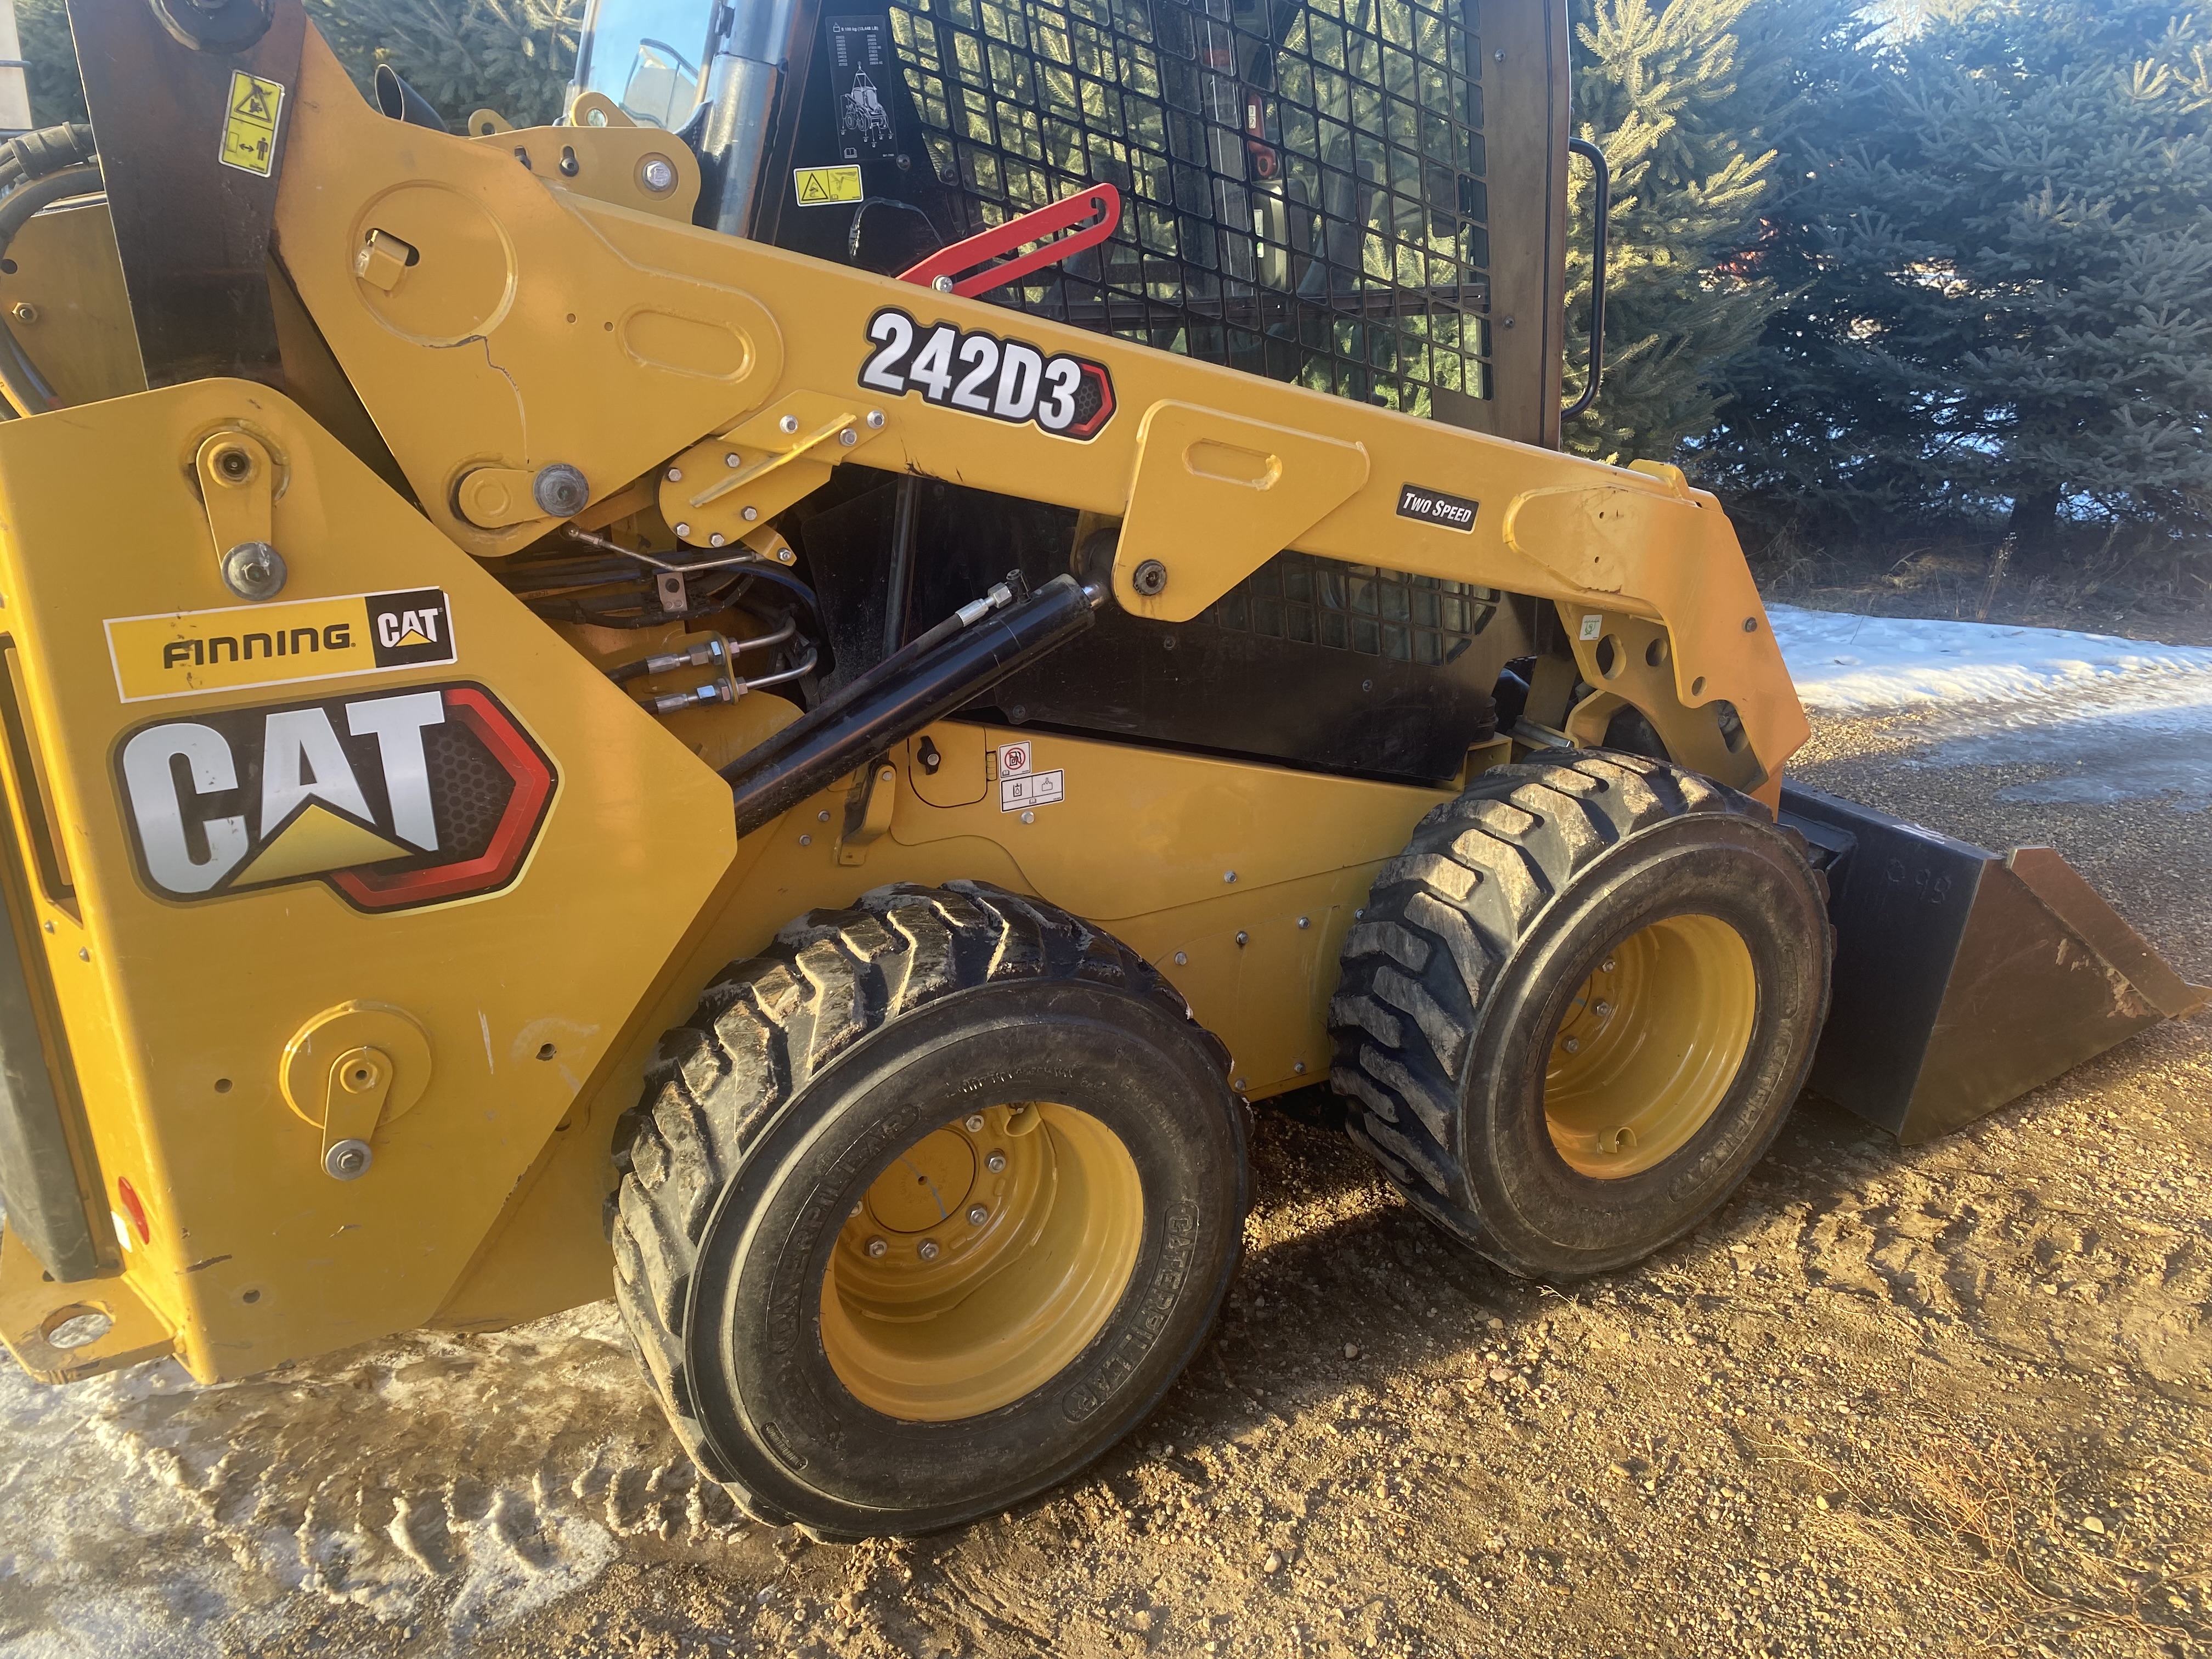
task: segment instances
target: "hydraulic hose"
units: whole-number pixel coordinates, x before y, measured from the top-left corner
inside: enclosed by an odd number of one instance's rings
[[[687,575],[735,568],[747,577],[762,579],[796,594],[806,603],[819,623],[822,615],[818,599],[811,586],[755,552],[745,551],[718,558],[712,557],[687,562],[666,560],[626,547],[611,538],[568,526],[565,533],[572,539],[608,555],[641,564],[652,569]]]
[[[1089,629],[1105,595],[1062,574],[1018,605],[960,626],[922,655],[867,690],[817,708],[805,720],[815,722],[803,739],[780,745],[774,738],[721,770],[732,782],[739,836],[771,823],[791,807],[888,748],[911,737],[1002,679]]]
[[[763,649],[788,641],[796,635],[796,621],[787,620],[780,629],[766,635],[690,647],[681,652],[653,654],[607,671],[608,678],[617,684],[694,666],[721,666],[726,656],[732,659],[747,651]]]
[[[20,179],[41,177],[70,165],[93,160],[96,154],[92,129],[88,123],[64,123],[21,134],[0,145],[0,187],[9,185]]]
[[[1012,590],[1001,583],[982,599],[972,602],[842,687],[791,724],[776,732],[724,772],[726,776],[734,776],[736,769],[769,765],[784,751],[805,740],[858,700],[871,694],[909,669],[926,654],[994,610],[1013,602]]]

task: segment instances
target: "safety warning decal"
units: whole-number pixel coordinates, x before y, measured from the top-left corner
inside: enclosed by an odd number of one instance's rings
[[[857,165],[794,168],[794,195],[799,206],[831,204],[840,203],[857,203],[863,198],[861,172]]]
[[[281,83],[234,70],[229,86],[228,110],[219,156],[222,164],[266,177],[273,172],[276,137],[286,90]]]
[[[1061,802],[1065,798],[1064,770],[1033,771],[1033,752],[1026,742],[1001,745],[998,751],[1000,803],[1001,811],[1012,811]]]
[[[556,793],[557,774],[550,757],[485,687],[451,684],[285,704],[216,710],[143,726],[126,736],[115,757],[123,815],[141,878],[161,897],[191,902],[279,885],[323,882],[358,910],[379,914],[480,896],[507,886],[520,874]]]
[[[360,673],[452,663],[457,660],[450,605],[444,592],[434,588],[106,620],[104,626],[123,702],[329,678]]]

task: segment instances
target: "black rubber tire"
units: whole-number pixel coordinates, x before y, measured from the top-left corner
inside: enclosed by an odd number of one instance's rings
[[[1496,1264],[1522,1277],[1567,1279],[1624,1267],[1687,1231],[1721,1204],[1769,1148],[1802,1085],[1827,1009],[1832,943],[1823,883],[1793,834],[1775,825],[1760,804],[1693,774],[1641,756],[1570,750],[1492,770],[1421,820],[1405,854],[1382,868],[1342,951],[1342,977],[1329,1014],[1337,1048],[1330,1081],[1352,1101],[1347,1129],[1413,1204]],[[1697,913],[1717,915],[1735,927],[1750,951],[1757,1002],[1744,1059],[1710,1118],[1680,1148],[1640,1173],[1605,1179],[1577,1172],[1561,1157],[1545,1123],[1543,1083],[1553,1038],[1576,990],[1615,945],[1655,921]]]
[[[1226,1051],[1191,1018],[1185,1000],[1133,952],[1064,911],[977,883],[893,887],[870,891],[849,910],[811,913],[785,927],[769,952],[733,966],[709,987],[690,1023],[669,1034],[641,1103],[626,1114],[616,1145],[621,1179],[612,1223],[617,1300],[675,1430],[695,1461],[757,1519],[833,1540],[932,1531],[996,1512],[1074,1474],[1147,1415],[1202,1343],[1215,1321],[1238,1256],[1249,1186],[1245,1108],[1229,1088]],[[1103,1121],[1134,1160],[1144,1200],[1141,1234],[1129,1283],[1094,1339],[1048,1383],[995,1410],[952,1421],[911,1422],[878,1413],[852,1395],[830,1364],[820,1331],[823,1278],[840,1227],[873,1180],[920,1137],[966,1111],[1033,1099],[1055,1101]]]

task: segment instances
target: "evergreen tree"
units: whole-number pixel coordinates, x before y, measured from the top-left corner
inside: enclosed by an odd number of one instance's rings
[[[21,47],[26,64],[34,127],[86,119],[86,107],[64,0],[16,0],[15,11]]]
[[[386,62],[446,116],[456,131],[475,108],[491,107],[519,126],[550,123],[564,108],[565,88],[573,67],[583,0],[307,0],[308,15],[367,94],[377,64]],[[31,83],[34,122],[84,119],[85,107],[64,0],[17,0],[18,23]]]
[[[1569,447],[1595,455],[1672,459],[1711,426],[1725,393],[1725,366],[1753,347],[1780,297],[1755,257],[1765,228],[1761,209],[1777,190],[1775,133],[1797,118],[1807,80],[1798,60],[1828,38],[1849,13],[1845,0],[1572,0],[1577,49],[1572,80],[1576,131],[1604,150],[1613,178],[1605,373],[1596,404],[1567,430]],[[1590,274],[1590,180],[1577,163],[1568,259],[1569,396],[1583,386]]]
[[[1810,157],[1814,179],[1795,204],[1808,282],[1803,297],[1769,334],[1763,397],[1745,400],[1721,445],[1748,488],[1860,526],[1945,516],[2015,532],[2028,550],[2048,544],[2062,516],[2202,527],[2212,516],[2212,20],[2160,0],[1937,0],[1914,33],[1882,48],[1858,97],[1828,110],[1829,137]],[[1781,333],[1813,340],[1794,362]]]
[[[474,108],[490,107],[520,127],[550,123],[564,108],[566,84],[573,70],[583,0],[306,0],[309,16],[366,90],[378,63],[386,63],[444,114],[457,131]]]

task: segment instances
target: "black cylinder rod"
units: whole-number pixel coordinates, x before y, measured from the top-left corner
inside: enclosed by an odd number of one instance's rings
[[[1079,586],[1072,575],[1062,575],[1044,585],[1026,600],[973,624],[915,662],[908,671],[846,704],[795,744],[775,745],[773,739],[722,770],[732,781],[740,836],[776,819],[790,807],[963,704],[985,690],[1090,628],[1103,593]]]

